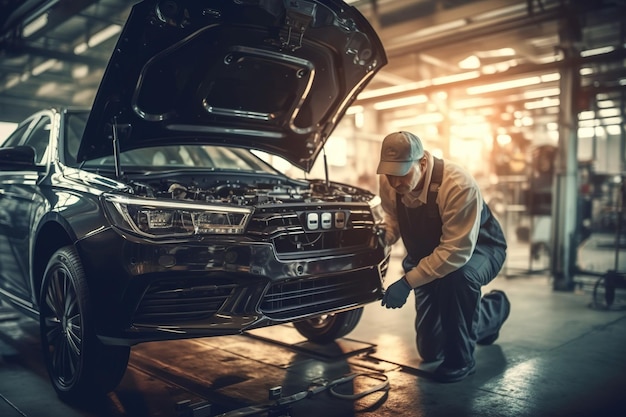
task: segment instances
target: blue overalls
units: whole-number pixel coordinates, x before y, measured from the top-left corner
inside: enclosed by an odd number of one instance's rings
[[[444,358],[447,364],[454,366],[464,366],[472,361],[476,341],[496,333],[506,317],[505,308],[500,297],[481,296],[481,286],[488,284],[499,272],[505,260],[507,244],[500,225],[485,202],[481,214],[480,229],[475,249],[471,257],[463,267],[447,275],[415,289],[416,307],[417,314],[415,323],[417,348],[423,360],[432,361]],[[403,268],[406,273],[418,264],[419,260],[428,255],[438,246],[442,233],[442,222],[436,202],[437,193],[443,177],[443,161],[435,157],[432,177],[426,204],[413,208],[406,207],[401,200],[401,195],[397,195],[397,211],[400,230],[407,254],[402,263]]]

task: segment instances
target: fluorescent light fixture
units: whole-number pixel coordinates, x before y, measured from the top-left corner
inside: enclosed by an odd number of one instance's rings
[[[385,110],[400,107],[413,105],[418,104],[427,103],[427,96],[423,95],[419,95],[396,99],[379,102],[374,104],[373,107],[376,110]]]
[[[121,31],[122,27],[116,24],[113,24],[98,32],[91,36],[87,41],[77,45],[74,49],[74,53],[78,55],[82,54],[88,49],[96,46],[109,39],[117,34]]]
[[[26,38],[30,36],[47,25],[48,21],[48,14],[44,13],[31,21],[24,26],[22,30],[22,36]]]
[[[32,69],[31,73],[33,76],[37,76],[50,69],[56,65],[59,61],[55,59],[49,59],[41,63]]]
[[[486,84],[481,86],[471,87],[467,89],[467,93],[471,95],[481,94],[515,88],[523,87],[533,85],[537,85],[541,83],[541,78],[538,76],[532,76],[534,77],[521,78],[521,79],[499,82],[490,84]]]
[[[536,99],[553,96],[560,96],[560,88],[556,88],[541,89],[530,91],[525,92],[521,95],[526,99]]]
[[[358,99],[361,100],[375,98],[397,93],[401,93],[416,89],[423,88],[430,86],[431,82],[428,80],[426,81],[414,82],[401,85],[397,85],[388,87],[384,87],[379,89],[373,90],[368,90],[364,91],[358,95]]]
[[[441,85],[446,84],[478,78],[480,75],[480,71],[471,71],[469,72],[440,77],[432,79],[432,85]]]
[[[492,92],[541,84],[541,83],[559,80],[561,76],[557,73],[553,73],[551,74],[547,74],[540,76],[535,76],[500,82],[467,88],[467,94],[472,95],[482,94]]]
[[[541,75],[541,79],[542,83],[557,81],[561,78],[559,73],[551,73],[547,74]]]
[[[346,111],[346,115],[356,114],[357,113],[361,113],[364,111],[364,107],[359,105],[354,105],[356,106],[350,106]]]
[[[72,68],[72,77],[75,79],[80,79],[86,77],[89,73],[89,69],[88,65],[77,65]]]
[[[609,135],[617,136],[621,135],[622,131],[622,127],[619,125],[610,125],[606,127],[606,130]]]
[[[456,100],[452,102],[452,107],[459,110],[464,109],[478,108],[487,106],[491,106],[495,104],[495,102],[493,99],[480,97],[472,98],[466,99]]]
[[[531,101],[524,103],[524,108],[528,110],[532,110],[537,109],[551,107],[558,107],[560,104],[560,100],[557,98],[544,98],[544,99],[533,101]]]
[[[597,104],[598,108],[612,108],[616,106],[616,105],[615,101],[611,100],[598,100],[596,104]]]
[[[107,27],[99,32],[95,33],[94,35],[90,37],[87,43],[89,47],[94,47],[107,40],[117,34],[122,30],[121,25],[114,24]]]
[[[476,69],[480,68],[481,62],[479,58],[475,55],[471,55],[459,62],[458,66],[462,69]]]
[[[603,124],[607,126],[610,125],[622,125],[622,118],[618,116],[617,117],[613,117],[607,118],[602,120]]]
[[[514,49],[509,47],[504,47],[506,48],[492,49],[494,50],[478,51],[476,53],[477,57],[482,58],[497,58],[504,57],[515,56],[516,53]]]
[[[587,50],[583,51],[580,52],[581,57],[586,57],[604,54],[611,52],[615,50],[615,47],[611,46],[604,46],[606,47],[601,47]]]
[[[79,44],[74,48],[74,52],[76,55],[80,55],[85,52],[89,48],[86,42],[83,42]]]
[[[527,9],[526,3],[519,2],[519,4],[485,12],[472,17],[472,21],[481,21],[488,20],[510,14],[516,13],[520,11],[526,13]]]
[[[598,115],[600,118],[619,117],[621,113],[620,109],[616,108],[604,108],[606,109],[602,109],[598,110]]]
[[[578,135],[579,139],[582,138],[592,138],[596,136],[604,137],[604,129],[601,127],[582,127],[578,128]]]
[[[8,89],[14,87],[15,85],[19,84],[20,80],[20,78],[19,76],[15,76],[5,82],[5,89]]]
[[[418,125],[425,124],[433,124],[437,123],[442,122],[444,118],[441,113],[426,113],[415,117],[396,120],[391,124],[398,127]]]
[[[595,117],[595,112],[593,111],[582,111],[584,112],[580,112],[578,116],[579,120],[587,120],[594,119]]]

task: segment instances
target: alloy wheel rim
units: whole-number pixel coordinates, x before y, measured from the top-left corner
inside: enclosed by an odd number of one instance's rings
[[[82,317],[76,291],[73,285],[68,272],[62,268],[57,268],[51,275],[45,292],[45,313],[44,317],[45,337],[48,347],[48,353],[52,372],[60,386],[70,386],[77,377],[81,358],[83,338],[82,333]]]

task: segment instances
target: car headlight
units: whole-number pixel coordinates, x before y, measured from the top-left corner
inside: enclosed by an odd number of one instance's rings
[[[251,208],[212,204],[149,199],[110,194],[103,194],[103,201],[112,223],[119,228],[137,234],[149,237],[181,237],[210,234],[243,234],[252,212]]]

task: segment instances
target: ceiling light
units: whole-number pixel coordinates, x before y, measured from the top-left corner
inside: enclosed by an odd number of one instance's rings
[[[557,98],[545,98],[543,99],[524,103],[524,108],[528,110],[532,110],[537,109],[551,107],[558,107],[560,104],[560,100]]]
[[[480,68],[481,62],[479,58],[475,55],[471,55],[459,62],[458,66],[462,69],[476,69]]]
[[[48,22],[48,14],[44,13],[31,21],[24,26],[22,30],[22,36],[26,38],[30,36],[44,27],[45,27]]]
[[[417,104],[421,104],[427,102],[427,96],[423,95],[412,96],[403,98],[384,101],[376,103],[372,106],[376,110],[385,110],[400,107],[413,105]]]
[[[526,99],[535,99],[547,97],[552,96],[556,96],[560,95],[560,88],[556,87],[556,88],[541,89],[530,91],[524,92],[522,96]]]
[[[432,85],[441,85],[456,82],[479,78],[480,74],[478,71],[471,71],[447,76],[440,77],[432,79]]]
[[[37,76],[50,69],[56,65],[59,61],[55,59],[49,59],[41,63],[32,69],[31,73],[33,76]]]
[[[466,93],[473,95],[481,94],[498,91],[509,89],[541,84],[541,83],[559,80],[561,76],[557,73],[553,73],[551,74],[547,74],[540,76],[535,76],[513,80],[482,85],[468,88]]]
[[[614,51],[616,49],[612,46],[606,46],[604,47],[596,48],[583,51],[580,52],[581,57],[586,57],[604,54]]]
[[[113,24],[98,32],[91,36],[87,41],[77,45],[74,49],[74,53],[78,55],[82,54],[88,49],[96,46],[109,39],[120,32],[122,28],[120,25]]]
[[[72,68],[72,78],[76,79],[80,79],[85,77],[88,75],[89,71],[89,67],[86,65],[77,65]]]
[[[478,51],[475,53],[477,57],[482,58],[496,58],[514,56],[516,55],[515,49],[508,47],[505,48],[494,49],[492,50]]]
[[[356,106],[350,106],[346,111],[346,115],[361,113],[364,111],[364,107],[359,105],[354,105]]]
[[[94,47],[107,40],[117,34],[122,30],[121,25],[114,24],[107,27],[99,32],[95,33],[94,35],[90,37],[87,43],[89,47]]]
[[[513,14],[517,13],[521,11],[526,12],[527,10],[527,5],[524,3],[520,3],[515,5],[493,10],[479,14],[471,18],[474,21],[481,21],[493,19],[499,17],[506,15]]]
[[[621,135],[621,131],[622,127],[618,125],[610,125],[606,127],[607,134],[617,136]]]
[[[74,48],[74,52],[76,55],[80,55],[85,52],[89,48],[86,42],[83,42],[79,44]]]
[[[473,87],[467,88],[467,93],[471,95],[481,94],[515,88],[523,87],[532,85],[536,85],[541,83],[541,78],[537,76],[532,76],[534,77],[530,77],[514,80],[500,82]]]
[[[398,93],[402,93],[407,91],[414,90],[427,87],[431,85],[431,82],[428,80],[424,80],[426,81],[415,82],[394,86],[386,87],[374,90],[366,90],[359,94],[358,99],[362,100],[380,97],[387,95]]]
[[[18,84],[19,84],[20,80],[20,77],[16,76],[15,76],[6,81],[5,85],[5,89],[8,89],[13,87]]]
[[[434,124],[442,122],[444,118],[442,114],[437,112],[438,113],[428,113],[417,116],[410,118],[394,120],[393,125],[397,127],[401,127],[418,125],[427,124]]]

